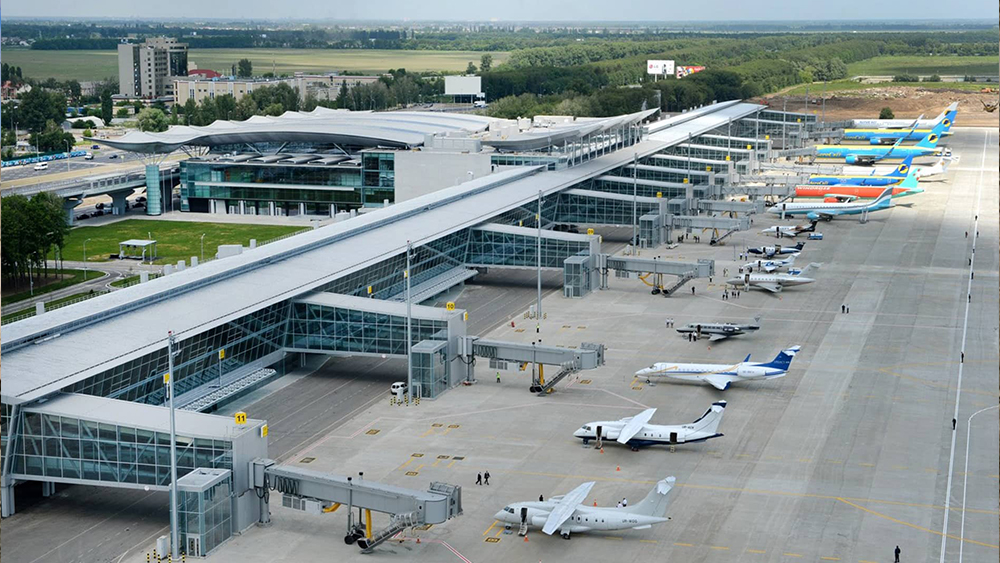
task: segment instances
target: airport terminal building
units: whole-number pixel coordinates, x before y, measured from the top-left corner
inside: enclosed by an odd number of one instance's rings
[[[185,211],[205,213],[358,215],[299,235],[7,325],[1,335],[6,374],[3,389],[3,515],[13,514],[15,484],[27,481],[164,489],[166,412],[163,377],[167,370],[167,334],[173,332],[177,343],[173,374],[178,408],[178,450],[183,474],[202,469],[231,473],[195,476],[192,480],[231,496],[229,531],[239,531],[256,521],[260,511],[246,472],[248,460],[267,455],[266,421],[240,423],[203,413],[289,371],[310,355],[411,357],[416,395],[430,400],[473,376],[472,356],[546,363],[565,370],[593,368],[600,360],[600,347],[550,348],[480,340],[468,333],[466,312],[419,304],[491,268],[526,268],[562,272],[566,297],[583,297],[600,286],[611,268],[627,268],[626,260],[610,264],[597,235],[568,232],[559,225],[637,225],[639,246],[654,246],[693,229],[714,228],[726,233],[746,229],[758,202],[728,202],[725,191],[737,175],[750,173],[769,150],[776,116],[762,106],[735,101],[715,104],[657,121],[651,111],[603,119],[556,119],[519,123],[476,116],[410,112],[355,113],[324,110],[201,127],[175,127],[164,133],[132,133],[108,144],[151,156],[183,149],[197,155],[182,164],[181,197]],[[712,263],[663,264],[677,276],[711,275]],[[407,284],[410,288],[412,334],[407,340]],[[200,540],[217,545],[221,535]],[[720,210],[744,216],[720,217]]]

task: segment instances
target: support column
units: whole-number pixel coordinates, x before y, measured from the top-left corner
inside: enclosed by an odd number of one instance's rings
[[[11,516],[15,513],[15,496],[14,481],[10,478],[12,458],[16,443],[20,434],[20,428],[23,416],[19,406],[14,404],[6,431],[8,437],[2,463],[2,469],[0,473],[0,503],[2,510],[0,515],[4,518]]]
[[[112,199],[112,215],[124,215],[126,211],[127,197],[133,194],[135,190],[131,189],[121,190],[122,191],[111,192],[108,194]]]
[[[63,200],[63,206],[67,216],[67,225],[72,226],[75,224],[75,208],[82,203],[82,197],[70,197]]]
[[[161,215],[169,204],[168,200],[165,205],[163,195],[163,191],[161,187],[160,172],[159,164],[147,164],[145,167],[146,189],[146,209],[147,215],[154,216]]]

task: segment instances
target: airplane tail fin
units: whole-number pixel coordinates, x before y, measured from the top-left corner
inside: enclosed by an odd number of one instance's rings
[[[760,320],[762,317],[763,316],[759,313],[753,317],[754,323],[755,324],[759,324]]]
[[[800,346],[796,345],[784,350],[780,351],[775,358],[770,362],[761,366],[763,367],[781,369],[787,371],[793,358],[800,350]]]
[[[875,199],[871,205],[870,209],[878,209],[891,206],[892,204],[892,197],[893,187],[891,186],[884,189],[882,193]],[[907,177],[909,178],[913,176],[912,175]],[[911,186],[903,186],[906,187],[913,187]]]
[[[938,123],[925,137],[918,142],[915,146],[923,148],[936,148],[941,134],[944,129],[943,123]]]
[[[699,432],[703,432],[716,435],[718,427],[722,420],[725,408],[727,404],[725,400],[721,400],[712,404],[710,408],[698,419],[691,423],[695,431]]]
[[[822,265],[819,263],[811,263],[800,271],[799,275],[804,276],[802,277],[807,277],[811,274],[813,270],[818,269]]]
[[[800,254],[799,253],[795,253],[790,255],[789,256],[786,260],[786,265],[789,266],[793,266],[796,259]]]
[[[903,178],[907,176],[911,168],[912,164],[913,154],[909,155],[890,173],[886,176],[892,177],[896,177]]]
[[[918,187],[918,180],[915,171],[911,169],[905,177],[900,183],[897,187],[904,188],[914,188]]]
[[[805,242],[803,241],[799,241],[795,246],[798,250],[802,250],[804,248]]]
[[[628,512],[647,516],[658,517],[664,517],[668,503],[668,494],[674,486],[676,479],[673,475],[659,481],[644,499],[636,505],[628,507]]]

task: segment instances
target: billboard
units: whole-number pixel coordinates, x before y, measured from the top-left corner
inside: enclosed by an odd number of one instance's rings
[[[705,66],[676,66],[676,78],[679,79],[692,74],[705,70]]]
[[[647,60],[647,73],[653,75],[659,75],[674,74],[675,65],[675,61],[671,60]]]
[[[481,77],[477,76],[445,76],[445,95],[453,96],[454,95],[477,95],[482,92],[481,81]]]

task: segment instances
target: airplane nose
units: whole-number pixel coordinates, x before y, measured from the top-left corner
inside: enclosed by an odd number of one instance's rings
[[[500,521],[506,521],[505,518],[506,513],[503,510],[499,511],[494,515],[494,519]]]

